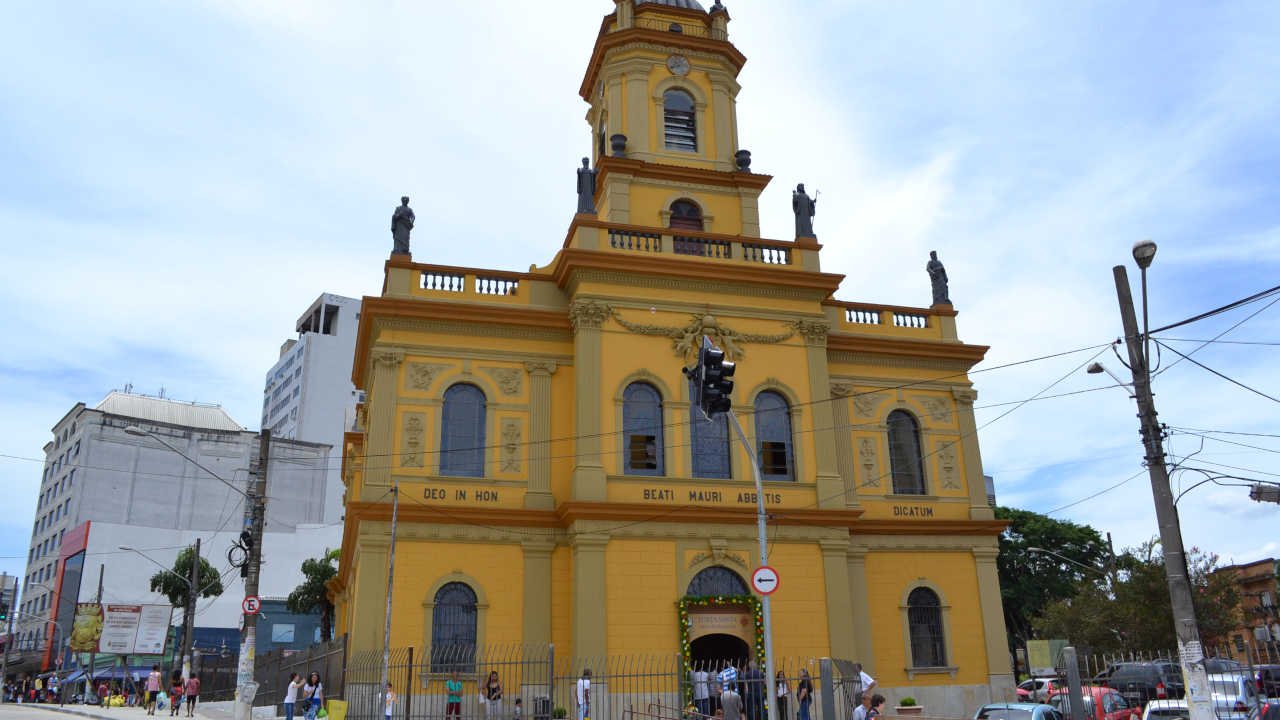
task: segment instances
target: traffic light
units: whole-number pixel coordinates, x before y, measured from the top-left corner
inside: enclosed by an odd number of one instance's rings
[[[9,613],[9,607],[8,603],[0,602],[0,622],[7,622]]]
[[[730,411],[732,405],[731,394],[734,384],[732,377],[737,368],[733,362],[725,360],[725,352],[713,346],[708,337],[704,336],[696,367],[685,369],[685,374],[693,380],[693,401],[708,418]]]

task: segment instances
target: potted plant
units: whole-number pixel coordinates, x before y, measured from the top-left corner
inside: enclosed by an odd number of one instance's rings
[[[553,709],[552,717],[556,720],[564,720],[568,714],[567,709],[563,707],[558,706]]]
[[[900,699],[899,703],[895,708],[895,713],[900,716],[918,716],[923,715],[924,708],[918,704],[915,697],[907,696]]]

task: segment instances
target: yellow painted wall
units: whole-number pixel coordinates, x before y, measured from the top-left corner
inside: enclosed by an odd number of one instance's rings
[[[678,651],[676,598],[672,590],[676,584],[676,546],[674,541],[612,540],[606,548],[606,615],[608,626],[607,646],[611,654],[640,654],[673,653]]]
[[[828,634],[826,592],[821,553],[816,544],[787,543],[774,543],[770,555],[770,565],[777,569],[780,579],[779,588],[772,599],[775,653],[780,658],[821,657],[831,654]]]
[[[396,578],[393,601],[393,627],[399,646],[414,643],[426,648],[430,641],[429,618],[422,604],[433,600],[429,595],[442,579],[457,573],[473,581],[472,586],[489,606],[483,611],[484,625],[477,630],[482,642],[519,642],[522,636],[522,595],[518,590],[523,584],[523,553],[520,545],[455,543],[444,545],[401,539],[397,546]]]
[[[572,621],[573,574],[572,549],[562,546],[555,549],[552,555],[552,592],[551,637],[553,644],[567,653],[572,649],[573,636]]]

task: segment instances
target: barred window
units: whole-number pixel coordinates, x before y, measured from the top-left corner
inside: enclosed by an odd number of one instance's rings
[[[646,383],[638,382],[629,385],[623,392],[623,423],[626,446],[624,474],[658,476],[663,475],[662,413],[661,396],[653,386]]]
[[[918,422],[911,414],[902,410],[895,410],[889,414],[887,422],[891,470],[894,494],[925,495],[926,491],[922,465]]]
[[[674,89],[664,92],[664,113],[665,147],[671,149],[695,152],[699,149],[697,143],[695,104],[693,97],[686,92]]]
[[[461,672],[472,672],[474,668],[477,626],[477,597],[472,588],[461,582],[452,582],[443,586],[435,595],[432,616],[432,633],[431,660],[432,672],[441,673],[456,671]]]
[[[784,397],[776,392],[766,391],[759,394],[755,401],[755,419],[758,457],[762,474],[766,480],[794,480],[792,433],[789,405]]]
[[[691,200],[682,199],[673,202],[670,208],[670,214],[669,226],[674,229],[695,230],[700,231],[704,229],[704,223],[701,208]]]
[[[724,413],[718,414],[709,421],[696,404],[691,403],[690,420],[692,443],[692,474],[694,478],[731,479],[730,454],[730,446],[727,421]],[[696,381],[690,380],[690,397],[694,396],[696,389],[694,385]]]
[[[918,668],[947,666],[941,604],[937,594],[929,588],[921,587],[912,590],[908,597],[907,610],[911,651],[912,666]]]
[[[440,474],[445,475],[471,477],[484,477],[484,459],[486,402],[484,393],[474,385],[458,384],[451,387],[444,393],[442,417]]]
[[[734,595],[745,595],[749,594],[746,583],[741,576],[729,569],[721,566],[711,566],[697,573],[691,581],[687,590],[688,596],[703,597]]]

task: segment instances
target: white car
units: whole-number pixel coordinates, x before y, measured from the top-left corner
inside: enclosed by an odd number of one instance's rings
[[[1189,720],[1189,712],[1187,703],[1185,699],[1153,699],[1148,702],[1144,710],[1141,720]]]
[[[1221,673],[1208,675],[1216,716],[1221,720],[1249,720],[1255,716],[1259,707],[1256,683],[1244,674]]]

